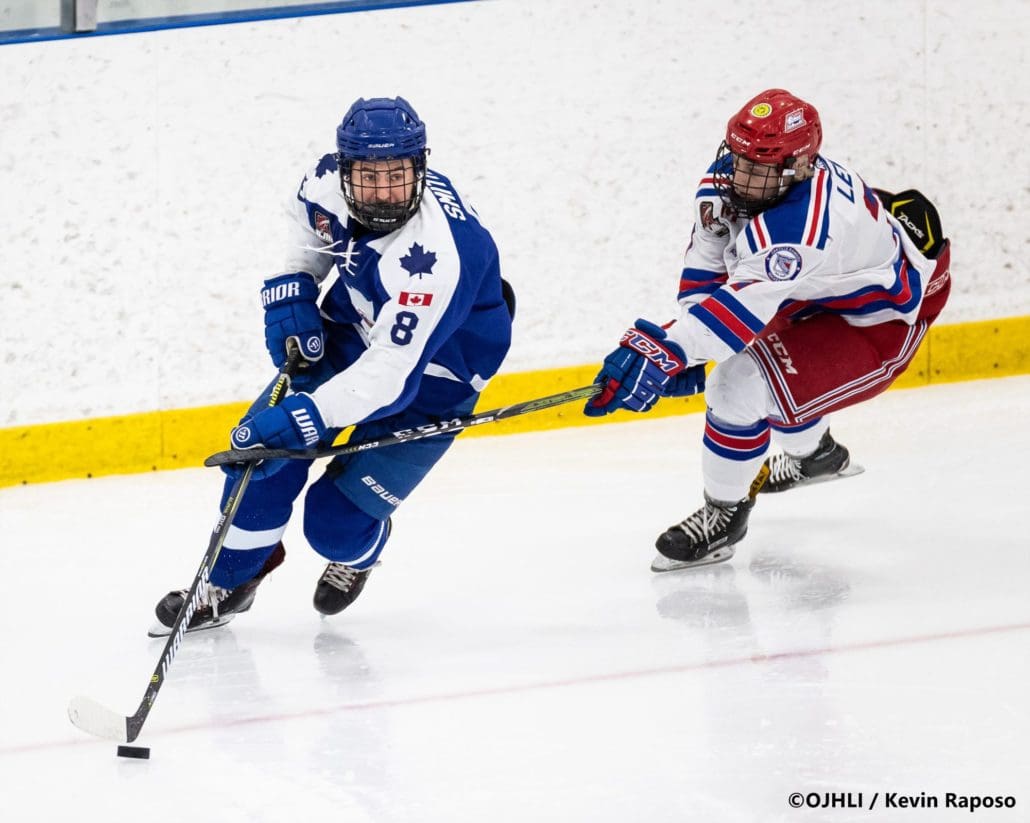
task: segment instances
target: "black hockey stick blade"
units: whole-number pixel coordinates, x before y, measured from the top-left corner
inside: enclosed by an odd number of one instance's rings
[[[254,463],[271,459],[317,459],[322,457],[344,455],[406,442],[418,440],[445,433],[453,433],[477,426],[596,396],[601,390],[600,383],[583,387],[464,417],[421,425],[416,428],[399,430],[374,440],[350,444],[298,451],[283,449],[261,448],[222,451],[209,456],[203,463],[209,467],[240,463]]]

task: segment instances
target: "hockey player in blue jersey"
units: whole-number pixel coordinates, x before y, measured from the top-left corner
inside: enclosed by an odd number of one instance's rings
[[[230,435],[234,449],[263,446],[301,450],[331,443],[344,428],[354,425],[353,442],[372,440],[379,434],[470,414],[481,390],[497,371],[510,346],[514,297],[501,277],[496,246],[476,214],[444,175],[427,168],[426,127],[408,102],[400,98],[357,99],[337,129],[337,153],[324,155],[304,178],[292,201],[293,239],[282,271],[264,283],[265,341],[274,364],[283,366],[289,342],[298,345],[306,365],[293,380],[291,393],[277,406],[268,408],[268,388]],[[304,501],[304,537],[328,563],[315,588],[314,607],[325,616],[341,612],[359,596],[391,533],[391,515],[449,448],[455,435],[443,435],[336,458],[309,488]],[[284,560],[283,536],[294,502],[306,484],[311,460],[278,460],[259,464],[225,539],[201,605],[189,625],[190,630],[218,625],[251,607],[259,582]],[[187,593],[174,590],[158,602],[155,634],[168,633]]]
[[[729,120],[725,139],[696,192],[693,230],[680,280],[678,318],[663,326],[639,319],[605,362],[598,378],[606,388],[585,406],[586,415],[603,415],[621,408],[646,412],[662,396],[705,391],[707,415],[702,454],[705,505],[658,537],[653,571],[665,571],[727,560],[745,534],[756,491],[777,492],[849,471],[850,453],[830,435],[828,414],[880,394],[907,368],[928,328],[944,306],[950,289],[949,250],[933,206],[915,191],[897,197],[870,188],[855,171],[820,154],[822,126],[815,107],[782,89],[769,89],[751,100]],[[766,458],[771,439],[778,442],[784,453]],[[704,364],[716,362],[705,387]]]

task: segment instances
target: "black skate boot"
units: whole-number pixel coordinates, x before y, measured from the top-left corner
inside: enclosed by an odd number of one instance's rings
[[[810,455],[803,457],[794,457],[787,454],[778,454],[766,460],[766,465],[769,470],[769,476],[759,493],[777,493],[814,482],[833,479],[839,476],[847,476],[862,472],[861,467],[851,466],[848,449],[835,441],[828,430],[822,437],[816,450]]]
[[[314,607],[320,613],[327,616],[337,614],[352,604],[360,594],[372,569],[379,563],[377,562],[365,570],[358,570],[344,563],[330,562],[319,579],[313,598]],[[392,518],[386,518],[386,540],[392,532]]]
[[[755,502],[749,497],[735,503],[714,501],[706,493],[704,506],[682,522],[671,527],[656,540],[656,547],[660,554],[653,560],[651,571],[662,572],[717,563],[730,559],[735,552],[734,545],[746,536],[749,513]]]
[[[377,563],[367,569],[359,570],[342,563],[330,562],[317,583],[313,599],[315,609],[323,615],[336,615],[352,604],[360,594],[372,569]]]
[[[259,573],[252,579],[232,589],[227,589],[211,584],[200,590],[200,598],[197,608],[189,622],[187,632],[213,628],[226,624],[237,614],[249,610],[254,601],[257,588],[265,577],[283,562],[285,556],[284,545],[280,542],[266,561]],[[147,633],[151,637],[168,636],[188,594],[188,590],[171,591],[154,607],[158,623]]]

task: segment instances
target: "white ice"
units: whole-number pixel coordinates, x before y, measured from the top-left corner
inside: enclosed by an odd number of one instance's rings
[[[187,637],[138,743],[153,748],[149,762],[116,758],[114,744],[86,738],[64,714],[69,698],[84,693],[128,715],[136,708],[163,644],[145,637],[153,604],[166,590],[189,584],[214,523],[220,474],[203,469],[0,489],[0,821],[241,821],[949,821],[1030,819],[1030,542],[1026,538],[1029,376],[892,393],[836,417],[834,432],[868,470],[860,477],[761,499],[748,536],[730,564],[662,575],[649,572],[654,537],[698,506],[701,415],[507,437],[463,439],[395,517],[394,538],[360,600],[343,615],[323,621],[309,603],[321,565],[294,524],[286,534],[287,563],[261,587],[254,609],[225,628]],[[1015,810],[882,809],[885,791],[917,796],[1013,795]],[[792,810],[787,797],[794,792],[862,792],[864,809]]]

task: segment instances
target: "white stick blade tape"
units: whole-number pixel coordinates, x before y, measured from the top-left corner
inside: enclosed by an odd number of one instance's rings
[[[72,699],[68,707],[69,718],[74,725],[85,732],[94,736],[122,743],[128,743],[126,717],[110,710],[88,697],[79,696]]]

